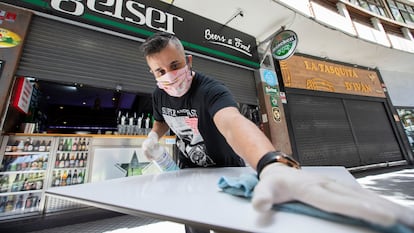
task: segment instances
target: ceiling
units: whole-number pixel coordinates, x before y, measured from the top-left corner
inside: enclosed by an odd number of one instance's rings
[[[406,73],[413,73],[412,68],[414,58],[414,54],[386,47],[359,39],[329,27],[287,8],[272,0],[211,0],[205,1],[183,0],[165,0],[175,6],[186,10],[223,24],[233,28],[253,36],[256,38],[258,43],[265,41],[273,34],[283,26],[287,29],[295,31],[298,35],[299,43],[296,51],[302,53],[347,63],[390,71],[396,71]],[[241,11],[243,12],[243,17],[237,14]]]

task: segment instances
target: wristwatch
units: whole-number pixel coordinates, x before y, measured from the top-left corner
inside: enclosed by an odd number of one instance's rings
[[[257,173],[259,177],[260,175],[260,174],[264,167],[269,164],[272,163],[278,162],[294,168],[299,169],[301,168],[300,164],[294,159],[290,156],[282,152],[278,151],[273,151],[265,154],[259,161],[257,165]]]

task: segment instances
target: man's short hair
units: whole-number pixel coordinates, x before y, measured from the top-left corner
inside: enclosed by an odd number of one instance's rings
[[[144,54],[144,57],[146,57],[159,52],[166,47],[169,43],[170,42],[174,44],[178,50],[181,50],[184,55],[184,50],[183,46],[178,38],[173,34],[168,33],[164,32],[158,32],[156,33],[155,33],[151,36],[147,38],[145,42],[140,46]]]

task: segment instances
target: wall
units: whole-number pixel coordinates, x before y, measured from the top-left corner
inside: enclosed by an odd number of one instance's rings
[[[413,92],[414,84],[414,76],[410,73],[406,73],[395,71],[380,70],[380,73],[384,82],[385,83],[391,100],[393,105],[395,106],[414,107],[414,96]]]
[[[21,40],[14,46],[10,46],[5,43],[0,43],[0,60],[4,61],[2,73],[0,75],[0,129],[3,123],[5,114],[8,104],[7,100],[10,93],[10,87],[13,82],[13,76],[19,60],[24,41],[26,34],[27,29],[32,15],[30,12],[11,7],[0,3],[0,12],[7,17],[0,19],[0,30],[16,33],[20,38],[13,38],[13,41]]]

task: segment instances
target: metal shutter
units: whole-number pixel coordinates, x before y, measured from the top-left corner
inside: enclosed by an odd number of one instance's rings
[[[294,138],[299,159],[302,164],[307,165],[339,165],[348,167],[355,166],[360,164],[360,160],[352,133],[343,104],[341,99],[295,94],[288,94],[288,106],[290,113],[293,130]]]
[[[148,71],[148,67],[142,53],[139,48],[140,42],[81,27],[34,15],[26,41],[20,63],[16,75],[30,76],[44,80],[68,83],[80,83],[102,88],[115,89],[117,85],[121,85],[124,91],[135,93],[151,93],[155,86],[155,81],[152,75]],[[228,86],[238,102],[257,105],[254,76],[253,71],[194,56],[194,69],[216,78]]]
[[[44,80],[62,82],[72,83],[76,82],[97,87],[113,89],[118,85],[122,85],[125,91],[146,93],[150,93],[156,83],[149,71],[142,54],[139,50],[140,43],[136,41],[125,39],[100,32],[44,18],[34,15],[17,72],[18,75],[30,76]]]
[[[403,160],[402,153],[398,144],[396,137],[390,124],[390,120],[387,116],[385,107],[383,102],[376,102],[356,100],[345,100],[346,109],[349,114],[351,123],[358,145],[362,160],[362,164],[370,164]]]
[[[215,62],[207,59],[194,56],[193,61],[193,69],[214,78],[225,84],[230,90],[235,98],[237,102],[247,104],[258,105],[257,100],[257,94],[255,84],[254,75],[254,71],[240,68],[222,63]]]
[[[402,160],[403,160],[402,153],[394,133],[383,102],[379,101],[358,100],[323,96],[316,96],[294,93],[288,93],[288,108],[293,132],[293,136],[300,162],[306,165],[338,165],[350,167]]]

